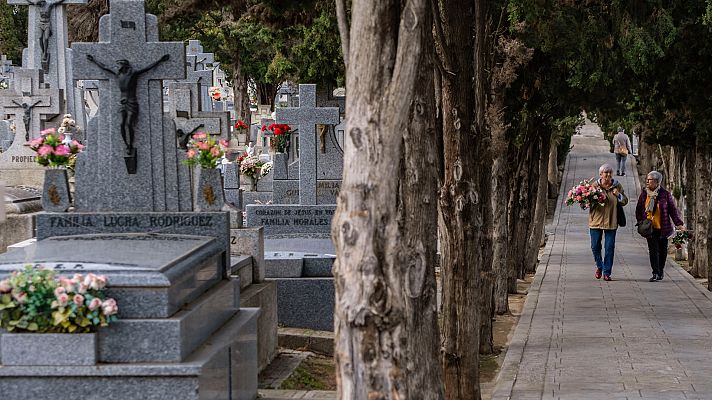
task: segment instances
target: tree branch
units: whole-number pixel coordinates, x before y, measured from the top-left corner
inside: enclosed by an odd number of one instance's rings
[[[335,0],[336,4],[336,9],[339,32],[340,32],[341,44],[344,61],[345,66],[348,68],[349,51],[350,43],[350,28],[347,15],[346,8],[346,0]]]

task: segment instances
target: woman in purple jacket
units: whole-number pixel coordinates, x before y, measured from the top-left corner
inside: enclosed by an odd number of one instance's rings
[[[677,229],[685,229],[671,194],[661,186],[662,174],[656,171],[651,171],[646,178],[646,187],[641,193],[636,206],[636,220],[639,222],[647,218],[652,221],[653,233],[647,240],[650,261],[653,275],[648,281],[652,282],[662,280],[664,275],[664,267],[666,262],[668,239],[674,232],[670,219],[675,223]]]

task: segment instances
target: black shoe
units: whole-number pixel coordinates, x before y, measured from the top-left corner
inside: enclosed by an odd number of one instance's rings
[[[623,171],[623,173],[621,173],[621,176],[625,176],[626,175]]]
[[[663,273],[661,273],[657,275],[656,280],[660,281],[661,280],[663,279]]]
[[[658,276],[655,274],[653,274],[651,278],[650,277],[649,282],[655,282],[657,280]]]

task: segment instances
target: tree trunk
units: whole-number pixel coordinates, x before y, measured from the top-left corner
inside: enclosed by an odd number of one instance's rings
[[[531,227],[535,203],[534,198],[537,185],[535,184],[538,167],[538,158],[534,157],[537,145],[535,140],[524,143],[524,157],[520,158],[522,160],[518,172],[517,181],[512,189],[512,194],[514,198],[513,216],[509,219],[512,226],[512,231],[509,260],[514,278],[524,278],[527,249],[527,244],[531,234]],[[516,293],[516,280],[513,288],[510,286],[511,293]]]
[[[709,182],[710,174],[710,155],[704,142],[698,138],[695,149],[695,175],[696,179],[695,190],[695,199],[696,203],[695,208],[696,213],[695,220],[695,269],[700,277],[708,277],[708,257],[709,257],[707,245],[709,230],[710,230],[709,197],[711,194]]]
[[[535,204],[535,210],[532,223],[531,235],[529,237],[525,268],[525,271],[531,273],[535,271],[537,266],[539,249],[543,241],[547,209],[548,191],[548,172],[551,141],[551,135],[547,132],[543,132],[542,136],[539,140],[540,144],[538,170],[538,185]]]
[[[689,231],[694,232],[695,230],[695,220],[694,216],[696,211],[695,190],[695,148],[687,149],[685,161],[684,197],[686,205],[684,219],[686,227]],[[695,253],[694,236],[687,246],[688,254],[688,265],[691,270],[690,272],[694,277],[699,277],[699,273],[695,268]]]
[[[242,73],[241,61],[238,57],[234,61],[233,76],[234,97],[234,102],[238,115],[238,119],[244,120],[248,127],[252,124],[251,118],[250,103],[248,91],[248,83],[247,76]]]
[[[485,100],[480,74],[475,75],[475,65],[483,65],[482,59],[475,61],[473,57],[484,57],[475,44],[473,34],[484,21],[484,1],[442,0],[439,5],[442,15],[442,36],[441,48],[444,67],[442,79],[443,135],[445,162],[444,184],[440,194],[439,226],[441,241],[443,332],[443,356],[445,396],[450,399],[479,399],[479,342],[480,320],[478,306],[482,300],[478,286],[482,266],[492,266],[492,251],[490,230],[491,224],[491,158],[489,154],[489,141],[485,131],[479,101]]]
[[[511,275],[508,266],[508,215],[507,208],[509,201],[509,181],[507,177],[507,171],[508,167],[506,138],[504,137],[505,131],[500,134],[492,130],[492,146],[494,157],[492,171],[492,180],[493,184],[492,193],[493,223],[493,271],[495,275],[495,286],[494,290],[495,304],[495,312],[500,315],[509,311],[508,304],[508,283]]]
[[[355,0],[352,6],[351,40],[346,84],[348,95],[347,137],[351,142],[345,147],[343,181],[332,226],[332,233],[337,255],[334,272],[336,294],[335,311],[335,352],[338,399],[371,399],[442,398],[437,352],[439,339],[435,322],[434,261],[434,208],[437,156],[423,156],[423,151],[434,142],[434,130],[428,130],[433,97],[428,88],[419,88],[424,59],[431,28],[429,9],[425,0],[408,0],[401,10],[401,1],[389,0],[374,2]],[[417,218],[428,208],[431,218]],[[393,23],[400,20],[400,28]]]
[[[278,85],[270,83],[258,83],[256,86],[257,95],[258,99],[260,105],[270,105],[270,110],[274,112],[274,106],[276,94],[278,89]]]
[[[550,145],[550,150],[548,166],[547,170],[548,182],[548,199],[556,199],[558,196],[560,188],[559,179],[559,172],[557,163],[558,157],[558,145],[552,142]]]

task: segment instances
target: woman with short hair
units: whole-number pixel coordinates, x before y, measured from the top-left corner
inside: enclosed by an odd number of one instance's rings
[[[599,169],[599,173],[600,179],[593,183],[593,186],[601,189],[606,195],[605,206],[592,206],[589,211],[589,228],[591,240],[591,247],[596,266],[595,278],[600,279],[602,275],[605,281],[611,281],[612,268],[614,257],[616,233],[618,228],[617,205],[619,203],[624,206],[628,203],[628,199],[624,192],[621,183],[613,178],[613,168],[608,164],[604,164]],[[601,252],[602,246],[602,241],[605,236],[605,257],[603,257]]]
[[[684,230],[684,224],[670,192],[663,188],[661,184],[663,177],[659,171],[652,171],[647,174],[645,190],[641,191],[636,208],[636,220],[640,222],[647,218],[652,221],[653,232],[651,236],[646,238],[648,247],[650,263],[652,270],[652,277],[648,280],[652,282],[662,280],[664,275],[664,268],[667,256],[668,239],[674,232],[671,221],[675,223],[677,229]]]

